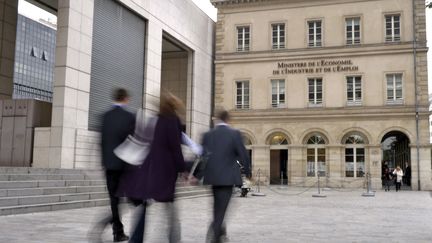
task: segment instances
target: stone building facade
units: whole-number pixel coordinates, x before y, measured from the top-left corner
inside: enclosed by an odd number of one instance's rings
[[[329,187],[364,187],[366,179],[369,174],[374,189],[381,187],[381,175],[386,165],[391,170],[397,166],[411,170],[411,177],[404,180],[407,189],[432,190],[431,155],[429,139],[428,83],[427,76],[425,9],[424,0],[326,0],[322,1],[278,0],[212,0],[213,5],[218,8],[218,21],[216,25],[215,107],[229,109],[233,115],[232,125],[242,131],[252,158],[253,170],[255,174],[259,171],[268,183],[311,186],[316,185],[319,175],[321,183]]]

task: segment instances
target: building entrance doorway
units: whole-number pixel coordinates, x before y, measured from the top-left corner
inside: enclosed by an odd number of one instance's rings
[[[382,152],[382,175],[387,167],[391,174],[396,167],[400,167],[403,171],[404,175],[403,177],[402,188],[409,189],[411,188],[411,170],[410,147],[410,141],[408,137],[404,133],[397,131],[391,131],[384,135],[381,142]]]
[[[287,175],[288,169],[288,150],[286,149],[281,149],[279,150],[270,150],[270,184],[288,184],[288,173]]]
[[[191,118],[192,96],[191,82],[192,72],[191,68],[192,64],[191,60],[192,54],[188,47],[168,35],[164,34],[162,41],[162,54],[161,77],[161,92],[170,92],[182,100],[185,106],[185,109],[179,113],[180,118],[183,126],[182,128],[188,135],[192,135],[190,133]]]

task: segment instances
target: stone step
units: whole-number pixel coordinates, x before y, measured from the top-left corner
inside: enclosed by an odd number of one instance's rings
[[[34,205],[60,202],[77,201],[87,200],[100,199],[108,198],[108,192],[89,192],[85,193],[64,194],[42,195],[33,196],[13,197],[0,197],[0,207],[14,206],[25,205]]]
[[[96,199],[108,198],[109,196],[107,192],[88,192],[84,193],[58,194],[41,195],[29,196],[7,197],[0,197],[0,207],[12,206],[25,205],[30,205],[41,204],[62,202],[71,201],[76,201]],[[189,189],[182,191],[181,190],[176,192],[176,197],[182,197],[197,196],[207,194],[211,191],[201,188],[196,188],[194,189]]]
[[[42,180],[38,181],[0,181],[0,189],[10,189],[29,188],[52,187],[57,187],[80,186],[89,186],[104,185],[106,184],[105,180]]]
[[[0,175],[3,174],[79,174],[96,173],[103,174],[103,170],[99,169],[69,169],[49,168],[45,168],[23,167],[0,167]]]
[[[0,206],[0,216],[30,213],[39,212],[60,210],[80,208],[88,207],[105,206],[109,205],[108,193],[104,192],[95,193],[68,194],[60,195],[51,195],[27,197],[16,197],[16,201],[24,203],[35,203],[35,204],[7,206]],[[210,191],[202,187],[199,189],[180,192],[176,192],[176,199],[187,199],[211,196]],[[48,200],[58,200],[56,199],[62,200],[61,201],[54,202]],[[1,198],[6,200],[3,203],[7,202],[7,199],[12,199],[8,197],[6,198]],[[49,201],[43,204],[43,200]]]
[[[189,185],[191,186],[177,186],[176,188],[176,192],[192,191],[199,190],[210,190],[210,188],[209,187],[201,186],[195,186]]]
[[[0,182],[3,181],[26,181],[47,180],[103,180],[106,178],[101,174],[6,174],[0,175]]]
[[[212,193],[208,190],[204,189],[199,189],[197,190],[183,191],[177,192],[175,193],[175,197],[178,198],[187,197],[196,196],[200,196]]]
[[[41,195],[64,194],[81,193],[88,192],[106,192],[106,185],[96,185],[94,186],[78,186],[56,187],[27,188],[11,189],[0,189],[0,197],[10,197],[29,196]]]
[[[207,193],[194,195],[187,196],[177,197],[176,200],[183,199],[190,199],[197,198],[206,197],[210,197],[214,195],[210,192]]]
[[[86,200],[52,203],[29,205],[20,206],[0,207],[0,215],[4,216],[5,215],[9,215],[20,214],[40,212],[47,211],[51,211],[71,209],[81,208],[88,207],[105,206],[109,205],[109,201],[108,197],[103,199]]]

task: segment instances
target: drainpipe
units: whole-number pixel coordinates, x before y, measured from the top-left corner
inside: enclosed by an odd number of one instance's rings
[[[419,192],[421,190],[420,179],[420,161],[419,140],[419,104],[418,97],[417,76],[417,52],[416,47],[417,49],[416,30],[416,20],[415,1],[417,0],[412,0],[413,18],[413,44],[414,66],[414,73],[415,95],[415,107],[416,129],[416,144],[417,162],[418,184],[418,188]]]
[[[216,43],[217,19],[214,25],[214,29],[212,39],[213,37],[213,44],[212,59],[211,76],[212,74],[211,81],[211,102],[210,121],[210,128],[212,128],[214,127],[213,120],[214,113],[215,107],[214,109],[215,103],[215,69],[216,47]]]

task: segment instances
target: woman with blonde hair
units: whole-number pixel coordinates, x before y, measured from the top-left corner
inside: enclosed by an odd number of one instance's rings
[[[395,175],[396,175],[396,193],[399,189],[400,191],[403,176],[403,172],[401,168],[399,167],[401,166],[397,166],[395,170],[394,170],[392,174]]]
[[[169,242],[178,242],[180,239],[180,234],[179,223],[173,203],[176,183],[178,174],[185,171],[186,167],[182,153],[181,146],[182,133],[181,128],[181,123],[177,112],[184,108],[182,101],[171,93],[164,93],[161,95],[160,108],[149,153],[142,165],[133,168],[131,173],[125,173],[118,192],[119,195],[133,199],[142,202],[143,206],[133,233],[129,242],[143,243],[145,221],[146,201],[151,200],[165,203],[169,211],[170,218],[169,223]]]

